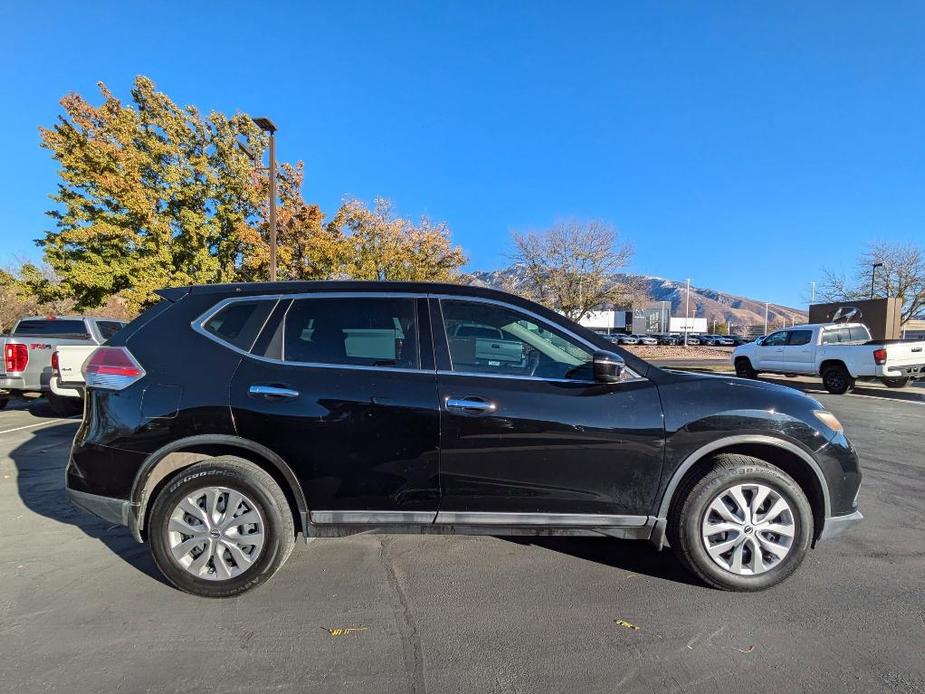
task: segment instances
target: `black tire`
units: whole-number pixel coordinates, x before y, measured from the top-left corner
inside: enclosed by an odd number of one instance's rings
[[[725,454],[715,458],[712,466],[702,477],[692,478],[678,491],[669,514],[667,530],[669,542],[682,564],[705,583],[715,588],[733,591],[756,591],[766,589],[783,581],[797,569],[803,560],[812,542],[814,530],[812,509],[803,491],[791,477],[775,466],[753,457],[736,454]],[[720,566],[709,555],[701,534],[701,527],[710,504],[725,489],[748,482],[756,482],[769,487],[783,498],[793,511],[794,535],[789,551],[777,564],[765,572],[754,575],[739,575]]]
[[[881,380],[883,384],[890,388],[901,388],[905,387],[908,383],[910,379],[901,377],[899,378],[885,378]]]
[[[181,471],[163,488],[154,501],[148,526],[148,536],[154,561],[168,580],[179,589],[203,597],[221,598],[239,595],[269,580],[288,558],[294,546],[295,532],[292,513],[284,493],[271,475],[247,460],[231,456],[220,456],[203,461]],[[183,498],[203,487],[223,487],[240,492],[253,501],[264,524],[264,544],[254,563],[238,575],[225,580],[211,580],[195,576],[180,565],[171,552],[168,542],[168,526],[171,514]]]
[[[839,363],[825,368],[822,373],[823,386],[832,394],[843,394],[854,388],[855,382],[845,367]]]
[[[75,398],[59,396],[52,392],[48,392],[46,397],[51,410],[56,416],[67,417],[82,413],[83,409],[83,402],[82,398]]]
[[[754,370],[749,359],[746,357],[740,357],[735,360],[735,365],[736,375],[741,378],[754,379],[758,378],[758,372]]]

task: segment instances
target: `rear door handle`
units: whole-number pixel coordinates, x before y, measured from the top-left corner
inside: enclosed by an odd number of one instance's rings
[[[470,398],[458,398],[448,397],[446,400],[446,407],[449,409],[458,409],[476,412],[494,412],[497,406],[493,403],[482,399]]]
[[[299,391],[281,386],[254,384],[249,387],[249,393],[251,396],[262,397],[266,399],[292,399],[296,398],[300,395]]]

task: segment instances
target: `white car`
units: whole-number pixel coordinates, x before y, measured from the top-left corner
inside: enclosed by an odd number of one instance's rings
[[[658,341],[656,338],[649,335],[639,334],[634,334],[630,336],[636,338],[636,343],[643,345],[657,345]]]
[[[761,373],[800,374],[821,376],[825,387],[830,393],[841,394],[853,388],[856,380],[879,380],[889,387],[905,387],[909,381],[925,378],[925,341],[872,340],[866,325],[856,323],[825,323],[801,325],[772,333],[754,342],[739,346],[733,351],[732,362],[739,377],[754,378]]]

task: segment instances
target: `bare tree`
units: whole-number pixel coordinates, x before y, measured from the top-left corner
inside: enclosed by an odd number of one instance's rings
[[[913,243],[903,244],[884,242],[877,242],[869,244],[858,259],[855,274],[851,277],[825,270],[825,279],[820,290],[820,296],[827,301],[856,300],[871,297],[871,281],[873,280],[873,297],[896,297],[902,305],[901,320],[903,324],[925,313],[925,249]],[[874,273],[873,265],[882,264]]]
[[[618,242],[618,233],[612,226],[598,220],[561,222],[544,231],[512,234],[515,247],[514,260],[523,266],[526,281],[521,291],[533,299],[575,320],[579,320],[592,311],[630,300],[639,292],[639,288],[629,286],[614,276],[628,265],[634,253],[630,245]]]

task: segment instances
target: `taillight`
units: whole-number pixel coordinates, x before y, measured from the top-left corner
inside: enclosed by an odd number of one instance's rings
[[[29,358],[27,346],[24,344],[5,344],[4,353],[5,368],[7,372],[20,372],[25,371]]]
[[[60,378],[59,359],[59,354],[57,351],[53,351],[51,358],[51,367],[54,373]]]
[[[887,360],[887,350],[882,348],[873,351],[873,355],[874,359],[876,365],[885,365]]]
[[[112,390],[122,390],[143,377],[145,373],[140,365],[125,347],[111,347],[101,346],[96,349],[82,366],[82,372],[87,386]]]

